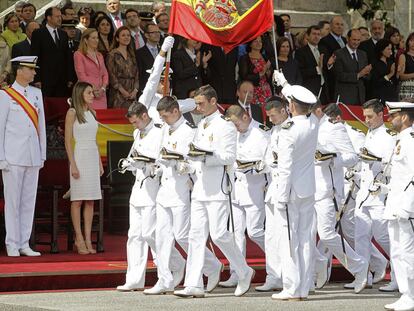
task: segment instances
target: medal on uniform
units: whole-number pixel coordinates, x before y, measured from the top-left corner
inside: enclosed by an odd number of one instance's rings
[[[402,145],[398,145],[396,149],[396,150],[395,154],[398,155],[400,154],[401,146]]]
[[[140,133],[140,139],[142,139],[147,135],[145,133],[141,132]]]
[[[203,126],[204,129],[206,129],[209,125],[208,121],[207,123],[206,121]]]
[[[173,143],[175,144],[172,144],[173,149],[175,150],[177,146],[177,142]]]
[[[169,131],[169,135],[171,136],[173,132],[173,129],[170,128]]]

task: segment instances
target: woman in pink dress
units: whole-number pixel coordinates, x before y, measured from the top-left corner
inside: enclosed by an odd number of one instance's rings
[[[79,81],[90,83],[93,87],[93,92],[95,97],[92,106],[93,109],[106,109],[107,107],[106,89],[108,85],[108,74],[102,54],[97,51],[99,39],[98,38],[98,33],[96,29],[87,29],[83,32],[78,50],[74,54],[74,60],[75,70]]]

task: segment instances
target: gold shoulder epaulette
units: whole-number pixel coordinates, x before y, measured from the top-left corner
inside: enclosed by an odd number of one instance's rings
[[[282,129],[288,129],[292,127],[294,123],[293,121],[288,121],[288,122],[282,125]]]
[[[398,135],[397,134],[397,132],[391,129],[387,129],[386,131],[389,135],[394,136]]]
[[[162,128],[163,125],[158,123],[154,123],[154,126],[158,128]]]
[[[231,121],[230,118],[229,118],[224,115],[220,115],[222,116],[220,117],[226,121]]]
[[[187,121],[186,124],[187,125],[191,128],[193,128],[194,129],[198,127],[192,123]]]
[[[268,131],[271,129],[269,127],[264,124],[261,124],[260,123],[259,128],[264,131]]]

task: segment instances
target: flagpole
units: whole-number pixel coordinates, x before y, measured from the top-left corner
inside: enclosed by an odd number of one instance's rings
[[[273,23],[272,30],[273,41],[273,45],[275,56],[275,62],[276,70],[279,70],[278,61],[278,57],[276,45],[276,36],[275,27],[275,23]]]
[[[171,47],[167,52],[165,69],[164,76],[164,81],[163,96],[167,96],[168,95],[169,77],[170,66],[171,54]]]

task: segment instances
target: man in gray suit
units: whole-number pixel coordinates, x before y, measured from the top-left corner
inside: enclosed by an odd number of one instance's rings
[[[335,79],[335,97],[340,96],[341,102],[350,105],[361,105],[365,102],[366,92],[364,84],[365,80],[369,79],[370,72],[372,68],[372,66],[368,64],[367,54],[363,51],[358,49],[361,39],[361,35],[359,29],[352,29],[348,32],[347,39],[347,43],[345,47],[335,52],[336,56],[336,60],[333,68]]]

